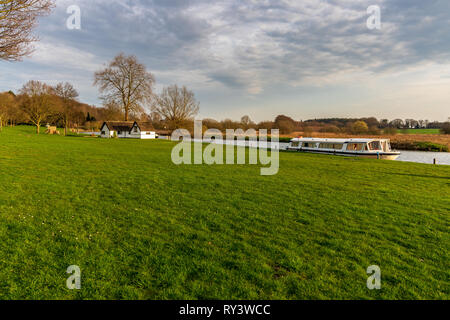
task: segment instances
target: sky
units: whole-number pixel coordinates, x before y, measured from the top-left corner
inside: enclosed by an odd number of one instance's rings
[[[239,119],[245,114],[255,121],[273,120],[276,115],[285,114],[297,120],[331,117],[347,117],[408,118],[446,121],[450,114],[450,1],[446,0],[216,0],[57,0],[57,5],[52,14],[41,19],[36,32],[40,39],[35,45],[35,52],[21,62],[0,62],[0,91],[19,90],[24,83],[32,79],[54,84],[68,80],[78,89],[81,102],[101,106],[98,89],[93,86],[93,74],[119,53],[136,55],[156,77],[155,93],[160,92],[164,86],[173,84],[184,85],[194,91],[200,103],[200,118]],[[367,28],[368,7],[374,5],[381,7],[381,29]],[[74,5],[80,7],[81,29],[68,29],[66,23],[68,17],[67,8]]]

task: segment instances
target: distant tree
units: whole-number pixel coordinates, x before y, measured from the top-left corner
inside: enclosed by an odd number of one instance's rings
[[[163,89],[162,94],[155,96],[155,101],[151,109],[162,117],[167,123],[172,130],[180,127],[184,123],[197,115],[199,111],[199,102],[196,100],[193,92],[189,90],[184,86],[180,88],[176,84]]]
[[[72,116],[72,120],[74,124],[77,129],[78,130],[80,126],[84,124],[86,120],[85,114],[81,111],[76,109]]]
[[[207,127],[205,128],[211,129],[215,129],[222,130],[222,124],[217,121],[213,119],[210,119],[206,118],[208,119],[203,119],[203,125]]]
[[[234,121],[230,119],[225,119],[220,122],[223,131],[224,130],[229,129],[233,129],[235,130],[241,128],[241,123],[236,121]]]
[[[106,104],[105,104],[103,108],[100,109],[102,114],[102,119],[106,121],[124,120],[124,114],[123,109],[119,105],[114,102],[110,102]],[[92,119],[88,120],[91,121],[91,120]]]
[[[389,127],[389,120],[387,119],[384,119],[380,120],[380,122],[379,127],[381,128],[385,128]]]
[[[23,86],[24,87],[20,90],[21,98],[20,107],[30,122],[35,125],[37,134],[39,135],[41,123],[47,119],[55,113],[55,102],[52,87],[39,81],[30,81]]]
[[[368,133],[371,134],[375,135],[379,135],[383,132],[382,131],[378,126],[372,126],[370,127],[369,128]]]
[[[441,131],[443,134],[450,134],[450,121],[445,123],[444,124],[442,128]]]
[[[283,115],[278,115],[280,116],[277,116],[274,123],[274,127],[278,129],[279,129],[281,134],[289,134],[293,132],[296,126],[296,121],[291,118],[287,116]]]
[[[257,129],[259,130],[261,129],[270,130],[274,127],[274,123],[271,121],[262,121],[257,124]]]
[[[147,72],[145,65],[140,63],[135,56],[127,56],[120,54],[111,61],[106,69],[96,72],[94,78],[94,85],[99,86],[99,89],[106,104],[114,104],[119,106],[123,109],[125,122],[129,120],[130,114],[140,112],[144,109],[144,105],[152,100],[153,90],[153,86],[155,82],[154,76],[149,72]]]
[[[357,122],[353,123],[352,128],[353,133],[360,134],[367,133],[369,129],[368,125],[363,121],[355,121]]]
[[[32,33],[37,24],[38,17],[48,14],[54,5],[54,1],[48,0],[0,0],[0,60],[16,61],[29,54],[33,51],[31,44],[37,40]]]
[[[335,125],[324,125],[320,130],[320,132],[335,133],[339,133],[341,130]]]
[[[372,117],[368,117],[370,118],[364,118],[360,119],[360,120],[365,122],[368,126],[369,127],[377,127],[381,124],[380,123],[377,119],[378,118]]]
[[[400,129],[404,127],[404,121],[401,119],[396,119],[390,122],[390,127]]]
[[[15,95],[11,92],[3,92],[5,93],[0,93],[0,133],[2,130],[4,125],[6,125],[8,121],[10,121],[12,126],[14,116],[17,112],[17,104]]]
[[[252,121],[248,115],[246,115],[241,118],[241,122],[243,129],[255,128],[256,126],[256,124]]]
[[[60,116],[64,126],[64,135],[67,135],[68,128],[72,117],[75,111],[74,111],[76,99],[79,95],[75,89],[72,84],[65,82],[67,83],[59,83],[54,89],[55,94],[61,99],[62,107],[60,112]]]

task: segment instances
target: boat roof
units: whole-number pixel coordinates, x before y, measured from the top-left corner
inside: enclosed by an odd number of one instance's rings
[[[317,142],[324,143],[322,142],[335,143],[370,143],[376,141],[389,141],[389,139],[371,139],[367,138],[347,139],[338,139],[318,138],[296,138],[291,140],[293,142]]]

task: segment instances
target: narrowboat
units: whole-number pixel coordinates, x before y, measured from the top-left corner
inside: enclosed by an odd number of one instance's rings
[[[327,154],[356,157],[360,157],[390,160],[396,160],[402,153],[391,150],[390,139],[334,139],[312,138],[296,138],[291,140],[287,150],[292,151]]]

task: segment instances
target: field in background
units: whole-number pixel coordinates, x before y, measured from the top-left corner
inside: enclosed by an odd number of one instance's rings
[[[450,167],[305,154],[281,153],[279,175],[268,177],[259,176],[259,166],[174,166],[169,158],[174,143],[162,141],[123,140],[35,135],[31,127],[4,128],[0,138],[0,299],[326,299],[448,299],[450,236],[449,200],[450,186]],[[82,272],[82,289],[76,292],[66,289],[66,270],[69,265],[79,265]],[[382,290],[368,291],[366,268],[376,264],[382,269]]]
[[[439,129],[403,129],[398,131],[403,134],[433,134],[437,135],[441,134],[441,130]]]

